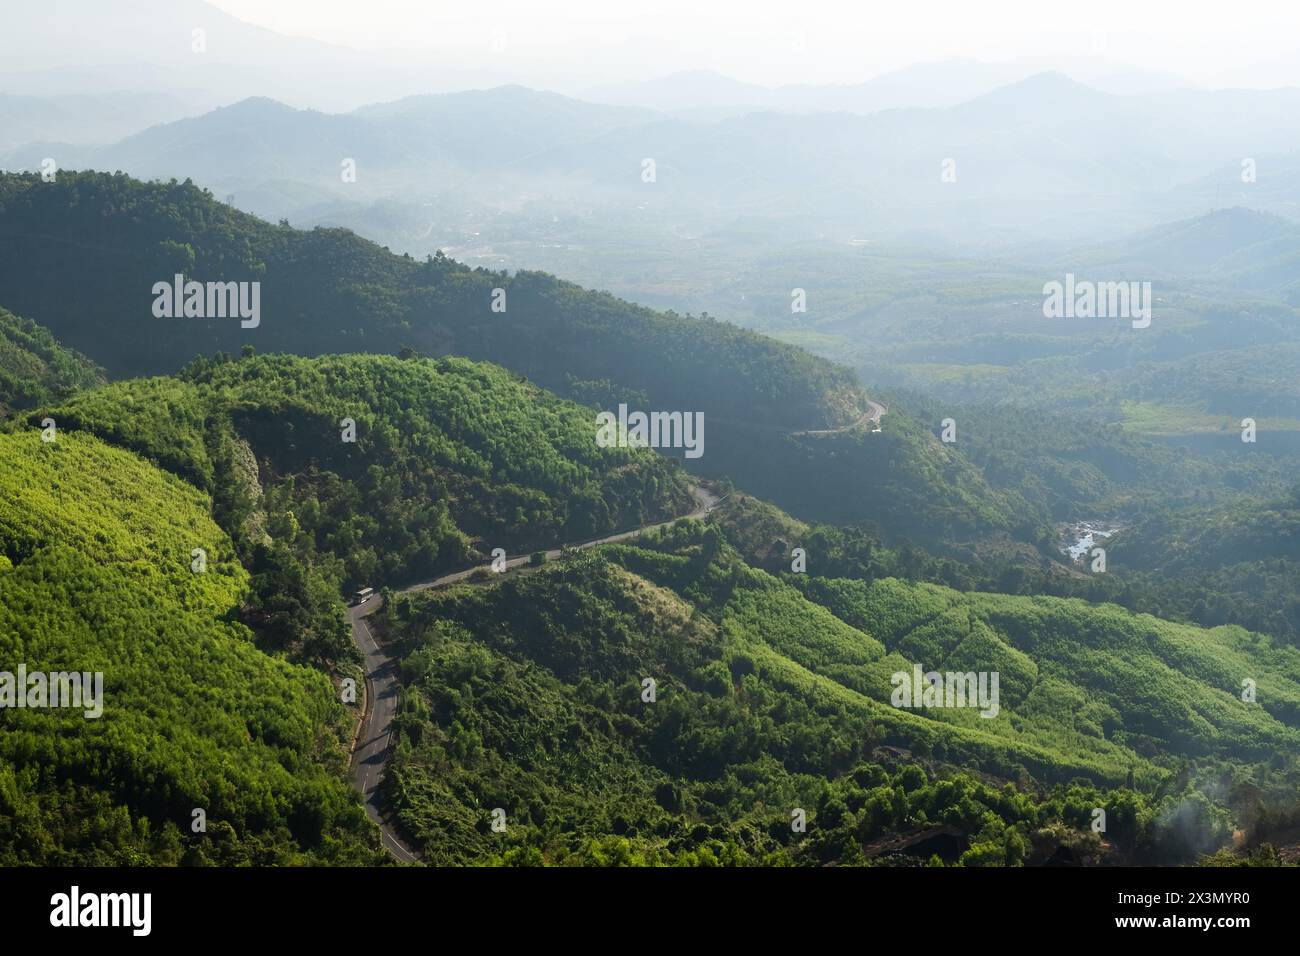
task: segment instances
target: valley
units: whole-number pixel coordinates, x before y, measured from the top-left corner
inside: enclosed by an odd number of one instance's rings
[[[799,11],[824,28],[800,57],[785,20],[746,10],[724,38],[704,37],[709,17],[585,20],[561,9],[533,32],[434,11],[276,8],[294,36],[226,0],[60,0],[71,20],[14,11],[1,42],[0,138],[0,866],[15,873],[224,873],[285,872],[265,895],[359,876],[387,919],[401,917],[400,885],[445,899],[429,872],[441,868],[854,868],[874,896],[880,869],[1283,868],[1300,861],[1300,202],[1295,183],[1300,85],[1200,83],[1070,56],[932,60],[911,50],[984,25],[927,15],[912,33],[858,30],[859,14]],[[1046,876],[980,888],[1050,914],[1110,911]],[[689,38],[672,58],[748,55],[758,83],[708,69],[649,70],[637,46],[668,56],[649,20]],[[384,48],[321,40],[310,28],[328,22]],[[587,45],[561,72],[554,54],[573,29]],[[389,16],[429,51],[400,50]],[[885,68],[886,38],[911,65]],[[929,872],[914,899],[935,912]],[[855,82],[817,75],[837,63]]]

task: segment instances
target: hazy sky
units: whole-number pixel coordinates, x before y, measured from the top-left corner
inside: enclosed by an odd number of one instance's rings
[[[958,57],[1070,64],[1104,60],[1118,68],[1168,74],[1205,85],[1269,85],[1300,80],[1300,4],[1275,0],[1226,4],[1204,0],[1082,0],[1067,3],[1050,0],[914,0],[888,3],[856,0],[492,0],[213,0],[217,6],[243,19],[278,31],[366,49],[400,48],[423,51],[449,66],[492,67],[550,75],[569,73],[639,79],[687,69],[711,69],[755,83],[854,82],[910,63]]]

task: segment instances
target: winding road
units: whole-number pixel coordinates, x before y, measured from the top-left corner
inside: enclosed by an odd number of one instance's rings
[[[714,415],[707,416],[711,421],[789,435],[794,438],[842,434],[869,424],[874,425],[873,431],[880,431],[880,419],[889,411],[887,405],[866,398],[868,409],[859,418],[848,424],[830,428],[790,431],[787,426],[781,424],[732,419]]]
[[[867,398],[868,411],[853,423],[835,428],[825,429],[806,430],[791,433],[792,437],[815,436],[829,435],[842,433],[870,423],[875,426],[875,430],[879,430],[881,417],[889,411],[886,406]]]
[[[392,723],[395,714],[399,688],[398,658],[375,638],[365,619],[382,607],[382,599],[377,596],[361,605],[349,607],[347,613],[355,643],[362,650],[366,675],[366,706],[353,748],[352,760],[355,786],[362,796],[367,816],[379,826],[383,845],[398,861],[414,863],[419,861],[418,853],[401,837],[393,823],[385,814],[381,798],[381,787],[391,751]],[[681,517],[584,542],[574,547],[585,548],[625,540],[687,518],[699,518],[708,514],[722,499],[697,484],[690,489],[696,503],[694,510]],[[400,593],[422,591],[463,581],[480,569],[490,570],[489,564],[450,574],[405,588]],[[507,569],[530,562],[530,555],[520,555],[506,560]],[[546,551],[548,559],[559,558],[561,548]]]
[[[375,596],[362,605],[350,607],[347,613],[355,643],[362,650],[366,675],[366,706],[353,748],[354,782],[363,799],[367,815],[379,826],[384,847],[401,862],[419,862],[418,853],[401,837],[393,823],[385,814],[381,798],[381,787],[391,751],[391,725],[395,714],[399,688],[399,670],[397,658],[375,638],[365,619],[382,607],[382,598]],[[697,505],[690,513],[681,517],[584,542],[574,547],[587,548],[635,537],[649,530],[667,526],[685,518],[699,518],[708,514],[722,499],[700,486],[692,484],[691,491]],[[789,433],[794,437],[832,435],[871,424],[879,431],[881,417],[889,411],[884,405],[868,399],[868,410],[855,422],[838,428],[811,430]],[[477,571],[490,569],[489,564],[449,574],[402,589],[402,593],[423,591],[464,581]],[[507,558],[506,569],[529,563],[529,554]],[[546,551],[547,559],[559,558],[563,549],[556,548]]]

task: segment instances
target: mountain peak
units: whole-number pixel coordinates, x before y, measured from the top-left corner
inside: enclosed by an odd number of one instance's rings
[[[1112,96],[1077,81],[1058,71],[1044,71],[1005,85],[968,101],[962,107],[1006,109],[1018,109],[1044,107],[1059,111],[1073,103],[1095,102]]]
[[[251,96],[224,107],[220,107],[212,112],[230,116],[234,115],[263,117],[280,115],[297,112],[298,110],[278,100],[263,96]]]

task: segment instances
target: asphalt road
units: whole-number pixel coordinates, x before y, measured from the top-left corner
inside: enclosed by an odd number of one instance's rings
[[[382,599],[375,595],[367,603],[347,609],[354,640],[363,653],[366,676],[366,708],[353,750],[354,785],[362,795],[367,815],[379,825],[384,846],[401,862],[418,862],[420,856],[401,837],[383,811],[380,790],[391,750],[391,726],[396,708],[399,685],[398,660],[373,635],[365,619],[382,607]],[[722,499],[698,485],[690,489],[697,505],[689,514],[678,518],[577,544],[576,548],[586,548],[632,538],[652,529],[670,525],[679,519],[704,517]],[[471,568],[403,589],[402,593],[432,589],[464,580],[480,568]],[[530,561],[530,554],[506,558],[506,568],[516,567]],[[559,558],[561,548],[546,551],[549,559]]]
[[[367,815],[380,826],[382,843],[395,857],[404,862],[418,862],[418,855],[401,838],[383,815],[380,797],[380,788],[391,747],[391,726],[396,708],[399,683],[397,660],[378,644],[370,630],[365,618],[379,609],[383,600],[376,595],[364,604],[347,609],[354,640],[362,650],[366,675],[366,711],[353,750],[354,783],[363,798]]]
[[[869,410],[853,423],[835,428],[810,430],[791,433],[793,437],[799,437],[812,435],[817,436],[837,434],[852,430],[870,423],[879,429],[881,417],[888,412],[887,407],[877,402],[867,399]]]

